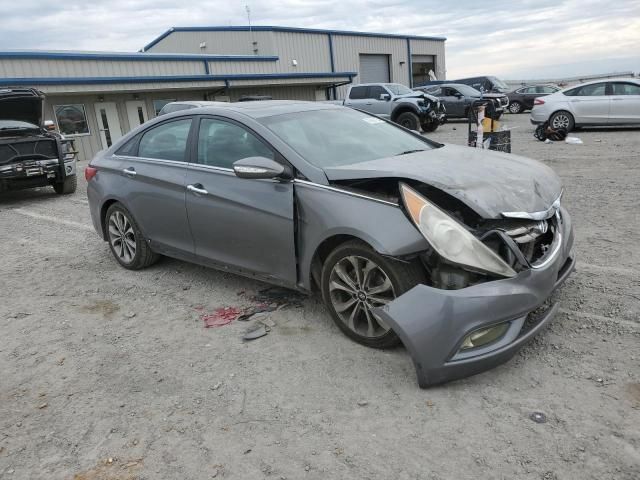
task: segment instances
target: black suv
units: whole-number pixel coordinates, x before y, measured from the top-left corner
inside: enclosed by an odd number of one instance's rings
[[[44,93],[32,88],[0,87],[0,191],[39,187],[51,185],[57,194],[69,194],[75,192],[77,184],[76,167],[76,154],[72,141],[55,132],[49,132],[44,128],[43,117]]]

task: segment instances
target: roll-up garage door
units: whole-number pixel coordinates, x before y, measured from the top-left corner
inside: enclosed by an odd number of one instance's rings
[[[360,54],[360,58],[359,83],[369,83],[390,82],[389,55]]]

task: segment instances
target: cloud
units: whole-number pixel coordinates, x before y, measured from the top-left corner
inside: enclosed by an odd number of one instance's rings
[[[407,0],[351,0],[346,9],[344,0],[262,0],[250,4],[252,24],[293,26],[439,36],[447,37],[447,78],[478,74],[494,74],[508,78],[537,78],[553,75],[574,75],[603,72],[610,68],[639,71],[640,67],[636,51],[640,41],[640,3],[636,0],[620,0],[603,6],[600,0],[525,0],[517,2],[498,0],[489,3],[466,0],[454,2]],[[248,1],[181,3],[174,0],[105,0],[52,2],[39,0],[0,0],[3,16],[0,34],[0,50],[21,49],[54,49],[136,51],[172,26],[235,25],[247,23],[245,7]]]

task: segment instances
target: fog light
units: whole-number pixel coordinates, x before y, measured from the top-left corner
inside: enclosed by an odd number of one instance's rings
[[[491,343],[501,338],[508,330],[510,323],[506,322],[498,325],[476,331],[468,335],[464,340],[461,347],[461,350],[467,350],[473,348],[477,348]]]

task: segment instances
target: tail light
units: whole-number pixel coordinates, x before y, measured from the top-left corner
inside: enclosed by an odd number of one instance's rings
[[[90,166],[86,166],[88,167],[85,167],[85,178],[87,182],[91,180],[97,173],[98,170],[95,168]]]
[[[536,98],[535,100],[534,98],[534,105],[541,105],[545,104],[544,100],[540,98]]]

